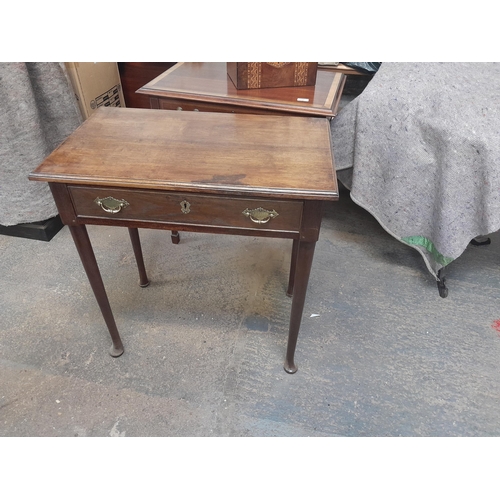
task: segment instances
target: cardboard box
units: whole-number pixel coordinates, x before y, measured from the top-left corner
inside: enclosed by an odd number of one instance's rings
[[[227,72],[234,85],[238,90],[280,87],[314,86],[316,82],[317,67],[319,63],[295,62],[227,62]]]
[[[125,107],[125,103],[117,63],[111,62],[70,62],[65,64],[70,79],[82,114],[85,119],[89,117],[95,110],[101,106]]]

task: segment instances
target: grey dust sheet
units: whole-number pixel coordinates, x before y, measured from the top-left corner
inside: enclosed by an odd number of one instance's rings
[[[495,232],[500,228],[500,63],[384,63],[363,92],[343,108],[331,123],[331,132],[338,177],[349,190],[353,201],[371,213],[388,233],[421,253],[430,272],[436,277],[439,270],[459,257],[473,238]]]
[[[7,226],[44,220],[58,214],[47,183],[29,181],[28,176],[65,138],[79,126],[82,120],[73,90],[67,78],[63,63],[51,62],[1,62],[0,67],[0,224]]]

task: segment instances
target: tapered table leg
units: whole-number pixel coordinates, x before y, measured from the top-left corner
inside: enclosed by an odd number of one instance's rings
[[[295,373],[297,368],[294,362],[294,355],[302,317],[309,277],[313,259],[316,242],[305,242],[301,241],[298,245],[298,252],[293,296],[291,310],[289,332],[287,350],[284,368],[287,373]]]
[[[293,295],[295,276],[297,260],[299,244],[299,240],[294,238],[292,248],[291,261],[289,279],[288,288],[286,294],[287,296],[292,297]]]
[[[112,339],[112,346],[110,350],[110,356],[117,357],[122,355],[124,351],[122,342],[118,331],[104,286],[87,230],[85,225],[70,226],[69,227],[74,241],[84,268],[97,301],[110,334]]]
[[[134,253],[138,268],[141,287],[146,287],[150,284],[145,268],[140,240],[139,233],[137,228],[128,228],[131,241]]]
[[[178,244],[180,241],[180,236],[178,232],[179,231],[171,231],[171,239],[173,244]]]

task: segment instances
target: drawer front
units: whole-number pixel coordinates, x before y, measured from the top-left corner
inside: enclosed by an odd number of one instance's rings
[[[181,111],[199,111],[204,112],[227,113],[234,113],[235,108],[231,106],[227,106],[220,104],[207,103],[196,101],[188,101],[181,99],[165,99],[159,98],[158,103],[161,109],[167,109]]]
[[[203,195],[195,195],[154,191],[73,186],[69,188],[77,216],[141,221],[162,222],[210,226],[235,227],[247,229],[299,231],[300,227],[303,203],[299,201],[295,201]]]
[[[281,111],[274,109],[269,109],[245,106],[239,106],[221,103],[213,103],[192,101],[170,98],[159,98],[158,101],[159,109],[168,110],[188,111],[211,112],[228,113],[270,115],[292,115],[295,113],[288,111]]]

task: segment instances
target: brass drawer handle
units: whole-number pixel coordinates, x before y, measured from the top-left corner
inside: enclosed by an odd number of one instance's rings
[[[121,211],[122,208],[129,206],[128,202],[124,200],[119,200],[109,196],[105,198],[97,198],[94,200],[96,204],[102,208],[105,212],[115,214]]]
[[[255,209],[245,209],[242,213],[255,223],[258,224],[264,224],[268,222],[279,215],[275,210],[267,210],[260,207]]]

